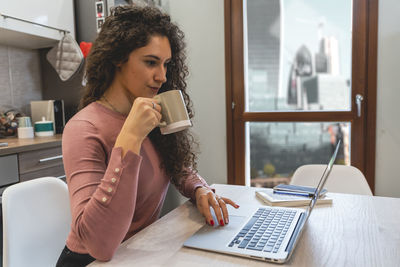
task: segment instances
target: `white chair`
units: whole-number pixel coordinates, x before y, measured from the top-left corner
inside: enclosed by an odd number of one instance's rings
[[[371,195],[372,197],[372,192],[364,176],[359,169],[352,166],[338,165],[333,165],[330,175],[324,187],[330,192],[344,193],[366,195]],[[313,164],[311,165],[304,165],[299,167],[295,172],[291,180],[290,184],[316,187],[327,165],[317,164]]]
[[[65,244],[70,227],[71,220],[69,198],[67,186],[64,182],[59,179],[52,177],[44,177],[16,184],[9,187],[5,190],[2,197],[3,231],[3,267],[24,267],[28,266],[32,267],[36,266],[41,267],[54,267]]]

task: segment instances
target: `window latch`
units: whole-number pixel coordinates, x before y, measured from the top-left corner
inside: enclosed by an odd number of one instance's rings
[[[359,94],[357,94],[356,97],[355,102],[356,100],[357,110],[357,116],[360,117],[361,117],[361,107],[363,99],[363,96]]]

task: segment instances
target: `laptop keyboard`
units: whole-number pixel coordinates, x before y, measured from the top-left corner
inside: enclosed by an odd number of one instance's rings
[[[277,209],[263,208],[259,208],[249,221],[234,238],[229,245],[229,247],[234,247],[259,251],[271,252],[276,253],[279,249],[293,219],[296,213],[296,211]]]

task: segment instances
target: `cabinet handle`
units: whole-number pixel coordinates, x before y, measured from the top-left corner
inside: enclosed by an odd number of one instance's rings
[[[66,178],[66,175],[60,175],[62,176],[58,176],[55,178],[61,179]]]
[[[62,159],[63,157],[62,155],[58,155],[58,156],[49,157],[47,158],[39,159],[40,164],[41,163],[54,160],[58,159]]]
[[[35,22],[34,22],[19,18],[4,14],[0,13],[0,17],[1,16],[5,19],[9,18],[20,21],[27,23],[33,24],[36,25],[47,28],[59,31],[60,32],[66,33],[70,33],[70,31],[62,29],[49,26]]]

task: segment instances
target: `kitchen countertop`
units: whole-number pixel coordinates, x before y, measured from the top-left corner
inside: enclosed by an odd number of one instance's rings
[[[0,147],[0,156],[17,153],[29,151],[42,149],[54,147],[61,146],[62,134],[58,134],[53,136],[47,137],[38,137],[22,139],[16,138],[18,137],[2,138],[0,139],[0,143],[6,142],[9,145],[5,147]]]

